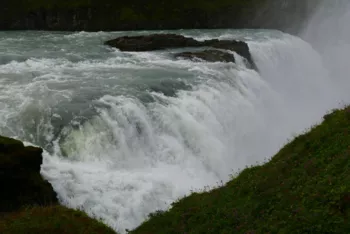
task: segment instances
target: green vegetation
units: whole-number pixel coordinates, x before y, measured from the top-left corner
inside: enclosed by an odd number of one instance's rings
[[[109,13],[113,13],[117,19],[122,21],[131,19],[134,20],[170,20],[170,17],[180,18],[188,15],[189,11],[191,11],[197,14],[205,15],[209,13],[218,13],[229,9],[237,13],[248,8],[255,8],[260,6],[267,0],[219,0],[215,1],[209,0],[179,0],[175,1],[155,0],[148,0],[146,5],[144,1],[138,0],[121,1],[101,0],[97,1],[91,0],[66,0],[62,1],[58,0],[14,0],[6,4],[9,8],[24,12],[29,12],[39,10],[46,10],[59,9],[68,10],[87,9],[87,8],[100,10],[101,12]]]
[[[84,7],[105,7],[103,6],[114,7],[127,6],[132,7],[136,9],[147,9],[162,8],[171,9],[171,7],[175,7],[179,10],[185,9],[196,8],[204,10],[215,10],[215,9],[234,5],[238,8],[243,9],[246,7],[250,7],[253,5],[264,1],[258,0],[219,0],[215,1],[209,0],[180,0],[176,1],[156,0],[149,0],[146,5],[144,1],[138,0],[121,1],[101,0],[98,1],[94,0],[13,0],[12,3],[6,3],[9,5],[16,4],[14,3],[25,5],[27,9],[36,9],[43,8],[47,9],[57,7],[65,8]]]
[[[65,233],[84,234],[115,234],[115,232],[103,224],[90,218],[85,214],[83,212],[77,211],[60,206],[50,206],[46,207],[34,207],[0,216],[0,234],[61,234]]]
[[[266,164],[245,169],[239,175],[224,186],[209,192],[195,193],[174,203],[172,208],[166,212],[157,212],[151,215],[150,219],[130,233],[138,234],[145,233],[169,234],[175,233],[254,233],[350,233],[350,223],[348,219],[350,212],[350,107],[341,110],[337,110],[325,116],[322,124],[314,127],[307,133],[299,136],[282,149]]]
[[[303,0],[293,1],[286,5],[277,0],[178,0],[174,1],[156,0],[150,0],[146,2],[139,0],[118,1],[104,0],[6,0],[0,9],[0,29],[33,29],[56,30],[77,30],[98,31],[105,30],[172,29],[195,28],[259,28],[264,27],[281,29],[285,26],[290,26],[303,21],[310,10],[310,3]]]

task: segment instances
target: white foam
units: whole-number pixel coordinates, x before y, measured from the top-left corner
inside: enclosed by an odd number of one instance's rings
[[[196,62],[174,59],[166,52],[125,53],[115,50],[104,51],[104,56],[73,62],[66,58],[31,58],[24,62],[14,61],[0,66],[0,76],[6,78],[0,82],[2,92],[0,98],[4,111],[0,113],[0,119],[16,136],[24,130],[15,128],[12,122],[25,129],[32,115],[25,115],[35,109],[44,116],[40,120],[43,131],[36,132],[34,138],[46,134],[53,145],[54,155],[45,154],[41,173],[51,182],[61,201],[66,206],[82,209],[90,215],[101,219],[120,233],[124,233],[126,229],[133,229],[146,219],[148,214],[156,210],[168,209],[173,201],[195,190],[203,189],[206,185],[213,186],[229,179],[229,175],[248,165],[259,163],[270,157],[294,134],[299,133],[320,119],[324,113],[338,104],[342,98],[323,66],[322,60],[315,50],[301,39],[274,31],[262,32],[257,36],[251,32],[226,31],[197,35],[201,39],[222,38],[248,38],[250,49],[261,74],[246,68],[243,59],[235,53],[237,64]],[[98,114],[82,122],[75,119],[63,128],[60,138],[54,140],[47,118],[64,119],[63,115],[51,110],[55,107],[59,107],[61,102],[72,100],[77,97],[89,101],[95,108]],[[155,101],[148,103],[141,102],[129,86],[123,85],[134,78],[146,82],[158,75],[162,78],[166,74],[167,79],[181,79],[192,85],[193,90],[179,90],[174,98],[156,92],[140,91],[153,97]],[[83,32],[66,36],[70,39],[108,37],[102,32],[92,36],[88,33]],[[100,95],[93,101],[80,94],[83,89],[98,89]],[[126,89],[123,95],[106,94],[112,89]],[[105,86],[100,85],[110,80],[117,81]],[[20,113],[27,118],[15,117]],[[14,76],[19,82],[12,82]],[[27,78],[32,73],[36,76]]]
[[[273,155],[286,141],[293,134],[299,133],[320,119],[327,110],[337,104],[337,96],[332,92],[326,99],[323,94],[332,90],[328,78],[324,73],[318,54],[306,43],[297,38],[286,35],[285,38],[272,40],[265,42],[250,42],[251,49],[262,76],[256,72],[245,67],[243,62],[237,66],[220,63],[197,63],[159,59],[155,56],[144,53],[138,56],[151,56],[149,62],[154,65],[189,69],[203,79],[203,83],[190,91],[180,91],[176,97],[168,97],[158,93],[151,93],[157,101],[146,105],[135,98],[123,96],[104,96],[98,101],[106,108],[100,109],[100,114],[77,129],[70,131],[62,146],[70,161],[46,161],[43,171],[60,195],[63,203],[71,207],[83,209],[93,216],[101,218],[119,232],[134,228],[144,220],[150,212],[160,209],[167,209],[174,200],[187,194],[192,190],[200,189],[207,185],[214,186],[221,180],[225,181],[229,180],[229,174]]]
[[[97,32],[89,32],[82,31],[73,33],[70,34],[62,36],[67,39],[84,39],[89,38],[104,37],[109,36],[109,33],[101,31]]]

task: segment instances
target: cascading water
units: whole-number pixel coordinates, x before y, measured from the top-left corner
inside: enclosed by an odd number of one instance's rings
[[[156,210],[169,208],[172,202],[194,190],[200,190],[207,186],[215,186],[228,180],[232,174],[249,165],[260,163],[269,158],[292,137],[319,121],[326,112],[349,100],[329,74],[323,59],[310,45],[299,38],[276,31],[232,30],[192,30],[176,32],[199,39],[219,38],[224,39],[238,39],[247,41],[260,73],[247,68],[242,58],[235,54],[237,63],[213,63],[176,60],[170,55],[173,51],[133,53],[123,53],[102,45],[102,41],[127,33],[80,33],[12,32],[0,33],[0,133],[27,141],[45,148],[42,175],[51,182],[61,201],[66,206],[82,209],[92,216],[99,218],[119,232],[134,228],[146,219],[148,214]]]

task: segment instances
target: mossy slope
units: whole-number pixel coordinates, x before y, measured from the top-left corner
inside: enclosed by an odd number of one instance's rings
[[[131,233],[139,234],[144,233],[279,233],[350,233],[350,224],[348,220],[350,213],[350,107],[341,110],[337,110],[325,116],[322,124],[313,128],[307,133],[299,136],[282,149],[266,164],[245,169],[240,174],[225,185],[210,192],[195,193],[175,203],[170,211],[153,214],[151,218]]]

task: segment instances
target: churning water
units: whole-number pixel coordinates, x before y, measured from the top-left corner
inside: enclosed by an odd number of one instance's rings
[[[323,58],[324,51],[319,52],[322,43],[316,46],[317,51],[311,46],[312,32],[307,35],[309,43],[297,37],[271,30],[187,30],[175,32],[201,40],[213,38],[243,40],[248,43],[259,72],[247,68],[242,58],[235,54],[238,63],[223,63],[195,62],[174,59],[171,54],[182,50],[130,53],[103,46],[103,41],[122,35],[144,34],[149,32],[92,33],[26,32],[0,32],[0,133],[32,143],[45,149],[42,175],[51,182],[63,205],[86,211],[90,216],[102,219],[107,224],[120,232],[134,228],[146,219],[149,213],[161,209],[168,209],[176,199],[189,194],[191,190],[198,190],[229,180],[230,175],[249,165],[260,163],[269,158],[291,138],[319,121],[327,111],[349,101],[346,78],[331,76],[342,74],[329,64],[334,58]]]

